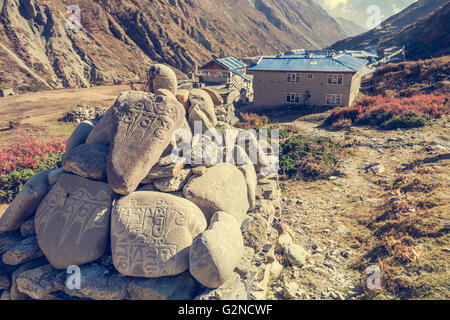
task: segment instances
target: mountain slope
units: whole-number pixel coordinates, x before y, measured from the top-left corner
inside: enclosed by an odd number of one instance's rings
[[[186,73],[192,70],[196,64],[201,64],[214,57],[229,55],[241,56],[276,53],[294,48],[320,48],[346,36],[335,20],[311,0],[125,0],[78,0],[77,4],[81,11],[81,30],[69,30],[66,25],[68,2],[63,0],[0,0],[0,42],[25,63],[29,70],[18,65],[15,57],[5,50],[0,49],[0,86],[12,86],[23,91],[48,87],[39,78],[52,87],[85,87],[98,84],[125,81],[144,75],[149,65],[154,62],[162,62]],[[33,70],[37,77],[28,71]]]
[[[334,19],[338,22],[338,23],[348,38],[349,37],[350,37],[358,35],[364,33],[366,30],[351,20],[348,20],[344,18],[340,17]]]
[[[373,29],[361,35],[339,41],[329,47],[335,49],[377,49],[382,47],[397,46],[406,46],[406,57],[409,59],[421,59],[438,56],[449,53],[449,8],[450,0],[420,0],[398,14],[393,16],[382,23],[379,29]]]

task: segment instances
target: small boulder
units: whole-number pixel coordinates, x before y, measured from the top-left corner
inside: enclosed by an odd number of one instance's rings
[[[68,140],[66,146],[66,153],[70,151],[76,147],[77,146],[85,143],[87,138],[94,127],[96,123],[95,121],[91,120],[86,120],[79,124],[73,132],[69,139]]]
[[[189,257],[190,264],[189,269],[194,278],[203,285],[210,288],[218,288],[227,280],[231,277],[235,268],[238,264],[244,252],[244,246],[240,226],[234,217],[227,213],[223,212],[217,212],[211,219],[209,228],[198,236],[194,241],[191,247]]]
[[[156,93],[158,89],[166,89],[170,91],[174,96],[177,92],[177,85],[178,87],[177,78],[175,72],[169,67],[165,65],[161,64],[155,64],[149,68],[148,74],[149,86],[150,92]]]
[[[51,265],[47,264],[24,272],[19,275],[16,281],[17,287],[19,291],[26,294],[34,299],[44,299],[50,294],[56,291],[55,281],[58,275],[61,271],[54,268]]]
[[[224,103],[224,101],[221,95],[214,90],[209,88],[201,88],[209,94],[215,106],[223,105]]]
[[[27,182],[19,193],[0,218],[0,232],[15,230],[20,228],[21,224],[34,214],[41,201],[45,196],[49,190],[48,177],[49,171],[42,171],[35,175]]]
[[[2,259],[5,264],[12,265],[19,265],[24,263],[41,257],[44,255],[39,246],[36,237],[32,236],[23,240],[3,254]]]

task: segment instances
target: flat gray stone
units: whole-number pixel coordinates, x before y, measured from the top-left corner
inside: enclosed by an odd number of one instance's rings
[[[187,271],[179,275],[167,277],[162,277],[153,279],[139,278],[132,278],[128,289],[129,296],[131,300],[190,300],[193,298],[198,286],[197,282],[194,279]]]
[[[47,264],[24,272],[19,275],[16,281],[18,290],[34,299],[44,299],[49,295],[57,290],[55,285],[55,281],[57,276],[61,271],[54,268],[51,265]]]
[[[109,151],[109,146],[101,144],[82,144],[77,146],[67,153],[65,155],[62,165],[65,171],[75,174],[82,177],[98,180],[103,180],[106,176],[106,168],[107,158]]]
[[[237,273],[233,273],[232,277],[218,288],[214,289],[207,289],[196,297],[194,300],[248,300],[248,296],[246,288],[244,284]]]
[[[42,257],[43,253],[38,245],[36,236],[32,236],[25,239],[20,242],[15,246],[3,254],[2,259],[5,264],[12,265],[18,265],[26,262],[32,260]]]

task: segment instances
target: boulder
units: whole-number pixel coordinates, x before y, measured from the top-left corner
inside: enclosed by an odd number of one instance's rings
[[[168,97],[175,98],[176,100],[176,97],[170,90],[161,88],[157,90],[156,90],[155,94],[158,95],[162,95]]]
[[[98,180],[104,179],[106,175],[106,164],[110,146],[101,144],[81,144],[65,154],[62,164],[65,171],[70,172],[83,177]]]
[[[55,183],[56,183],[60,176],[64,171],[64,169],[62,168],[55,168],[57,169],[50,170],[48,174],[48,183],[51,188]]]
[[[248,300],[248,294],[245,285],[242,281],[237,273],[233,273],[233,275],[223,284],[219,288],[215,289],[207,289],[197,296],[194,300]]]
[[[207,169],[206,173],[200,176],[193,176],[186,185],[183,190],[184,197],[195,203],[203,212],[209,222],[214,213],[218,211],[223,211],[232,215],[240,223],[244,218],[249,207],[247,192],[247,188],[244,176],[236,167],[230,164],[220,164]]]
[[[188,113],[189,109],[189,91],[184,89],[178,89],[176,95],[177,100],[185,107],[186,113]]]
[[[64,269],[71,265],[79,265],[96,260],[105,253],[108,244],[110,211],[114,194],[110,187],[104,183],[65,173],[60,178],[56,184],[44,199],[36,212],[35,221],[36,232],[39,245],[49,261],[55,268]]]
[[[256,171],[254,166],[244,149],[239,146],[235,146],[233,153],[232,158],[238,169],[243,173],[247,186],[247,193],[250,209],[254,208],[256,201],[256,193],[258,181]],[[229,158],[227,154],[227,163]]]
[[[121,198],[116,202],[112,212],[111,223],[111,244],[114,267],[121,273],[129,276],[154,278],[179,274],[187,270],[189,265],[189,249],[194,238],[206,228],[206,220],[201,210],[193,203],[183,198],[163,193],[147,191],[137,191],[128,196]]]
[[[64,272],[60,273],[55,281],[57,289],[64,292],[70,296],[98,300],[123,300],[127,298],[127,290],[130,279],[121,275],[115,271],[110,270],[107,266],[97,263],[92,263],[80,266],[80,289],[68,287],[68,283],[72,274]]]
[[[96,123],[95,121],[90,120],[86,120],[79,124],[73,132],[69,139],[68,140],[66,146],[66,153],[69,152],[77,146],[85,143],[90,133],[93,129]]]
[[[3,254],[2,259],[5,264],[12,265],[18,265],[32,260],[37,259],[43,256],[43,253],[40,248],[38,244],[36,236],[32,236],[23,240]]]
[[[138,278],[132,278],[128,288],[129,296],[131,300],[190,300],[193,298],[198,286],[195,280],[187,271],[183,273],[175,276],[155,278],[156,279]]]
[[[209,94],[205,91],[201,89],[191,89],[189,96],[189,102],[190,106],[189,113],[193,110],[194,106],[198,106],[202,112],[206,115],[210,122],[213,127],[215,127],[217,123],[217,118],[214,109],[214,104]]]
[[[182,169],[173,177],[167,177],[159,179],[154,180],[153,183],[155,187],[159,190],[163,192],[175,192],[181,190],[184,186],[185,184],[188,180],[191,174],[191,169]]]
[[[266,222],[263,218],[258,215],[250,217],[252,218],[248,225],[243,233],[243,237],[245,246],[252,247],[257,253],[262,247],[267,239],[267,227]]]
[[[24,293],[34,299],[43,299],[53,292],[57,291],[55,284],[56,277],[61,271],[54,268],[51,265],[47,264],[42,266],[23,272],[19,275],[16,281],[17,287],[20,292]]]
[[[49,188],[48,181],[48,171],[42,171],[35,175],[27,182],[19,193],[0,218],[0,231],[9,231],[18,229],[22,223],[34,214],[41,201],[47,193]]]
[[[230,105],[228,104],[232,104],[238,101],[240,97],[240,93],[236,90],[232,90],[227,96],[225,100],[225,104]]]
[[[109,144],[111,140],[111,137],[113,129],[114,116],[114,112],[113,108],[109,108],[101,118],[96,124],[89,134],[86,140],[85,144]]]
[[[158,89],[166,89],[175,95],[177,91],[178,82],[177,84],[177,78],[173,70],[169,67],[165,65],[161,64],[156,64],[151,66],[148,72],[149,88],[151,92],[156,93]]]
[[[214,127],[211,122],[207,115],[202,111],[198,105],[194,105],[191,109],[189,113],[189,125],[193,132],[199,133],[203,133],[209,130],[213,130],[215,128]],[[195,123],[197,122],[198,124]]]
[[[209,88],[201,88],[209,94],[215,106],[218,106],[223,105],[224,101],[221,95],[214,90]]]
[[[114,117],[110,151],[107,164],[107,175],[109,184],[116,193],[127,195],[133,192],[157,162],[169,143],[174,131],[182,126],[185,115],[185,111],[182,105],[175,99],[137,91],[127,91],[120,95],[113,106]]]
[[[227,280],[231,277],[235,268],[238,264],[244,252],[244,246],[240,226],[234,217],[227,213],[223,212],[217,212],[211,219],[210,225],[208,229],[195,238],[190,250],[189,259],[189,270],[193,277],[203,285],[210,288],[218,288]]]
[[[234,271],[238,273],[239,275],[243,277],[247,274],[250,269],[252,260],[255,253],[254,249],[250,247],[244,246],[244,250],[241,258]]]

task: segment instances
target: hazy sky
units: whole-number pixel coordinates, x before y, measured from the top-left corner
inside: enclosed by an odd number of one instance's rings
[[[370,14],[367,13],[367,7],[374,5],[379,6],[381,15],[381,20],[384,20],[394,14],[402,10],[417,0],[314,0],[330,13],[329,14],[335,17],[342,17],[355,22],[367,29],[367,21]]]

